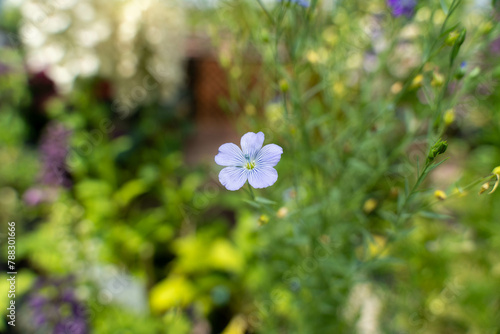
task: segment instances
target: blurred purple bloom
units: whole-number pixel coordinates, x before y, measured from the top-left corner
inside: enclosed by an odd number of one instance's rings
[[[44,297],[39,295],[34,295],[29,301],[29,305],[34,308],[43,306],[47,301],[48,300]]]
[[[73,285],[73,280],[70,276],[62,279],[38,279],[34,286],[34,290],[28,297],[27,304],[31,312],[30,316],[31,322],[25,324],[30,328],[35,330],[41,326],[52,329],[51,333],[60,334],[85,334],[89,333],[89,328],[86,316],[85,307],[75,296]],[[62,309],[68,310],[65,312],[61,312]]]
[[[23,199],[25,203],[29,206],[35,206],[39,204],[43,201],[43,196],[44,194],[42,189],[36,188],[29,188],[23,195]]]
[[[397,17],[402,16],[410,17],[413,15],[414,9],[417,3],[417,0],[387,0],[387,5],[391,8],[392,12],[393,15]]]
[[[227,143],[220,146],[218,153],[215,157],[215,162],[219,165],[227,167],[222,169],[219,175],[220,182],[229,190],[234,191],[239,189],[244,185],[247,180],[252,187],[257,188],[263,188],[271,186],[277,181],[278,175],[277,171],[273,168],[280,161],[283,150],[280,146],[273,144],[269,144],[262,147],[265,135],[261,132],[257,133],[249,132],[242,136],[241,141],[241,149],[236,145],[232,143]]]
[[[308,8],[310,6],[309,1],[305,0],[279,0],[279,2],[288,3],[296,4],[305,8]]]
[[[66,157],[69,150],[68,143],[71,132],[62,125],[57,123],[52,123],[47,126],[44,134],[41,139],[40,152],[42,156],[43,165],[42,174],[42,182],[47,185],[64,186],[68,188],[71,184],[66,167]]]
[[[35,314],[33,317],[33,324],[37,327],[41,326],[46,323],[47,319],[45,315],[38,313],[40,314]]]
[[[59,323],[55,325],[53,333],[56,334],[83,334],[87,333],[87,326],[85,320],[78,318],[69,318],[71,319],[67,319],[60,323]]]
[[[23,200],[27,206],[36,206],[42,203],[48,203],[52,202],[56,200],[58,196],[58,189],[51,187],[33,187],[26,190],[23,195]]]
[[[500,37],[491,42],[490,47],[490,52],[495,55],[499,55],[500,53]]]

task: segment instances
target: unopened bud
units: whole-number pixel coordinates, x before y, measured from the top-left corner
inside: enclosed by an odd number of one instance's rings
[[[438,140],[433,146],[430,151],[427,158],[427,163],[429,163],[433,161],[438,155],[445,153],[445,152],[447,149],[448,145],[446,141],[444,141]]]
[[[411,89],[416,89],[421,87],[423,82],[423,76],[422,74],[418,74],[413,80],[410,86]]]
[[[279,85],[281,92],[285,93],[288,92],[289,88],[289,84],[288,84],[287,80],[283,79],[281,79],[279,83]]]
[[[433,78],[431,82],[431,85],[437,87],[438,87],[442,86],[444,82],[444,78],[443,75],[436,71],[433,74]]]
[[[494,27],[490,20],[489,21],[482,24],[479,29],[480,33],[484,35],[488,34],[493,28]]]
[[[367,200],[366,200],[363,206],[363,211],[368,214],[374,211],[378,204],[377,200],[371,198]]]
[[[446,39],[445,43],[450,46],[454,45],[454,44],[459,37],[460,35],[461,34],[457,31],[453,31],[449,33]]]
[[[446,125],[449,125],[453,123],[455,119],[455,113],[454,109],[449,109],[445,111],[443,118]]]
[[[390,90],[392,94],[397,94],[402,90],[403,86],[403,84],[399,81],[395,83],[391,86]]]
[[[282,207],[278,210],[277,215],[278,218],[283,218],[287,216],[288,214],[288,209],[286,207]]]
[[[259,226],[261,226],[265,225],[269,223],[269,217],[266,215],[261,215],[259,218],[258,222]]]
[[[261,38],[262,42],[267,43],[268,43],[270,39],[269,38],[269,32],[265,29],[264,28],[261,32]]]
[[[466,62],[462,62],[459,68],[455,74],[455,77],[460,80],[461,79],[465,76],[466,72]]]
[[[437,199],[442,201],[446,199],[447,197],[447,196],[445,192],[441,190],[436,190],[434,194],[434,197]]]
[[[489,184],[488,182],[483,184],[482,185],[480,189],[479,194],[480,195],[482,194],[489,189]]]

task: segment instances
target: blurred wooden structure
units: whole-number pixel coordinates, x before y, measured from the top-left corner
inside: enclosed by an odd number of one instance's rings
[[[207,37],[192,36],[188,41],[186,53],[188,60],[188,82],[192,93],[195,128],[195,132],[187,142],[185,148],[185,159],[187,164],[191,165],[206,161],[212,161],[217,152],[220,145],[227,142],[239,142],[239,137],[234,126],[234,119],[221,106],[221,100],[228,97],[228,83],[226,71],[220,66],[215,53]]]

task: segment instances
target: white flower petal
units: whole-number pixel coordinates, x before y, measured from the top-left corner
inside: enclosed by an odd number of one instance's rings
[[[234,191],[240,189],[244,185],[247,180],[247,170],[243,168],[239,167],[227,167],[222,169],[219,175],[219,179],[222,185],[226,187],[227,190]]]
[[[268,144],[261,149],[257,154],[256,158],[256,162],[257,166],[268,166],[272,167],[276,166],[279,161],[280,161],[283,150],[281,147],[275,144]]]
[[[244,155],[248,155],[252,159],[262,147],[264,140],[265,137],[262,131],[256,134],[252,132],[249,132],[242,136],[241,141],[241,147]]]
[[[232,143],[227,143],[222,145],[221,145],[219,149],[219,153],[215,157],[215,161],[218,165],[225,166],[243,166],[244,162],[244,157],[242,152],[240,148],[236,145]]]
[[[276,170],[272,167],[268,166],[261,166],[251,170],[248,174],[248,180],[251,186],[255,188],[264,188],[268,187],[272,185],[276,182],[278,178],[278,174]]]

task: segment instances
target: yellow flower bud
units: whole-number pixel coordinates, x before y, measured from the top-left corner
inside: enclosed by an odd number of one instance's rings
[[[453,31],[449,33],[448,37],[447,37],[445,42],[446,44],[451,46],[454,45],[455,41],[457,40],[460,35],[461,34],[457,31]]]
[[[434,193],[434,197],[439,200],[442,201],[446,199],[447,197],[446,193],[444,191],[440,190],[436,190]]]
[[[397,94],[402,90],[403,86],[403,84],[399,81],[395,83],[391,86],[390,90],[392,94]]]
[[[444,81],[444,76],[438,72],[436,70],[433,74],[433,78],[431,82],[431,85],[435,87],[439,87],[443,85]]]
[[[372,239],[368,241],[368,246],[366,249],[362,246],[356,248],[355,252],[357,256],[360,260],[367,259],[372,259],[378,257],[382,258],[387,256],[389,252],[387,245],[387,240],[384,236],[374,235]]]
[[[287,216],[288,214],[288,209],[285,207],[281,207],[277,212],[277,217],[279,218],[283,218]]]
[[[494,168],[492,172],[493,174],[500,175],[500,166],[498,166]]]
[[[280,90],[284,93],[286,93],[289,89],[289,85],[287,81],[288,80],[282,79],[281,79],[279,83]]]
[[[479,194],[480,195],[482,194],[489,189],[489,183],[487,182],[483,184],[482,185],[480,189]]]
[[[259,218],[258,222],[259,226],[261,226],[265,225],[269,223],[269,217],[266,215],[261,215]]]
[[[366,200],[363,206],[363,211],[368,214],[374,211],[378,204],[377,200],[371,198],[367,200]]]
[[[446,125],[449,125],[453,123],[455,119],[455,113],[454,109],[449,109],[445,111],[443,118]]]
[[[306,55],[307,60],[311,63],[314,64],[318,63],[320,59],[318,58],[320,58],[317,52],[310,50]]]
[[[344,95],[345,91],[345,87],[343,83],[341,82],[335,82],[333,86],[333,91],[336,96],[340,97]]]
[[[250,116],[252,116],[256,114],[256,108],[255,106],[251,104],[247,104],[244,109],[246,114]]]
[[[491,21],[490,21],[482,24],[479,29],[480,33],[485,35],[489,33],[493,28],[494,27]]]
[[[322,36],[325,41],[329,46],[333,46],[337,43],[338,39],[338,38],[335,32],[335,28],[333,27],[329,27],[323,31]]]
[[[418,74],[413,80],[410,86],[411,89],[416,89],[421,87],[423,82],[423,78],[424,78],[422,74]]]

